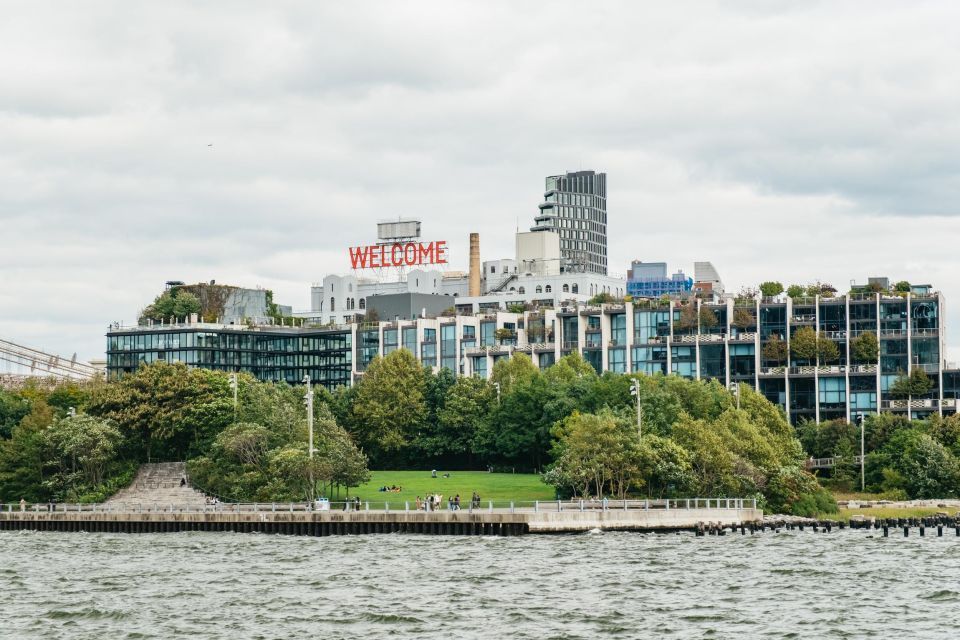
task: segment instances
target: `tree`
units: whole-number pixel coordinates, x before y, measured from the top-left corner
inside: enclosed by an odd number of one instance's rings
[[[474,377],[460,377],[448,391],[445,404],[438,412],[436,427],[432,437],[420,439],[419,445],[428,456],[452,456],[466,462],[468,467],[472,461],[474,439],[496,404],[496,393],[487,381]]]
[[[812,363],[816,360],[818,352],[818,341],[816,332],[810,326],[805,326],[796,330],[793,334],[790,344],[790,349],[794,357],[800,360]]]
[[[539,375],[539,369],[525,353],[515,353],[512,357],[498,360],[494,365],[491,375],[491,383],[499,385],[501,397],[508,394],[515,385],[531,381]]]
[[[611,493],[623,499],[631,486],[642,480],[638,462],[636,432],[622,427],[611,412],[605,410],[599,414],[582,414],[576,411],[552,429],[555,440],[553,452],[556,461],[554,466],[560,470],[560,476],[573,487],[574,495],[587,496],[601,496]]]
[[[855,362],[876,364],[878,359],[879,349],[879,343],[876,334],[872,332],[864,332],[859,335],[850,341],[850,346],[852,358]]]
[[[194,313],[201,313],[201,304],[199,298],[194,294],[175,287],[166,291],[157,297],[151,305],[144,309],[141,315],[141,320],[148,319],[158,322],[162,320],[177,319],[182,319]]]
[[[713,310],[708,307],[701,307],[699,314],[699,321],[700,329],[708,331],[717,326],[719,322],[717,316]]]
[[[909,293],[911,290],[911,285],[908,281],[900,281],[895,284],[894,290],[898,292]]]
[[[824,364],[829,364],[839,361],[840,353],[838,345],[832,340],[820,333],[817,337],[817,355],[819,363]]]
[[[425,397],[426,389],[426,378],[422,366],[407,349],[399,349],[382,358],[376,357],[372,360],[365,374],[358,384],[352,410],[352,424],[356,430],[355,434],[363,447],[377,454],[395,452],[407,446],[412,436],[421,428],[428,413]]]
[[[779,335],[775,334],[771,334],[768,340],[763,346],[762,351],[762,355],[765,360],[778,364],[782,364],[787,360],[788,352],[787,343],[781,339]]]
[[[806,288],[801,285],[794,284],[789,286],[786,291],[788,297],[792,298],[796,298],[803,297],[806,292]]]
[[[747,309],[741,307],[739,308],[735,308],[732,320],[732,324],[740,330],[745,330],[756,326],[756,319],[753,313]]]
[[[760,284],[759,288],[763,296],[769,298],[775,297],[781,294],[784,290],[782,283],[775,281],[767,281]]]
[[[924,396],[930,391],[933,386],[933,382],[922,368],[916,366],[909,375],[902,375],[894,381],[890,388],[890,392],[893,397],[902,399],[917,396]]]
[[[606,292],[601,292],[592,297],[588,302],[588,304],[592,305],[611,304],[617,302],[617,299],[610,294]]]
[[[680,330],[686,332],[691,332],[697,329],[698,323],[698,316],[696,308],[692,302],[681,306],[679,317],[676,322],[675,327]]]
[[[95,487],[103,481],[105,467],[116,456],[122,436],[118,428],[110,421],[83,414],[60,419],[52,425],[46,435],[56,457],[60,460],[62,473],[69,473],[74,479],[73,488],[77,490],[77,479],[89,488]]]
[[[658,498],[673,495],[689,495],[694,485],[690,455],[685,449],[670,439],[653,434],[645,434],[639,445],[639,467],[648,495]]]

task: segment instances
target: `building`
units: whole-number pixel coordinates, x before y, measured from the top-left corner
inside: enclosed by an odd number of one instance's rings
[[[634,298],[658,298],[664,296],[681,296],[690,292],[693,286],[693,280],[685,275],[681,269],[670,277],[667,277],[667,264],[663,262],[645,263],[635,260],[628,271],[627,280],[627,293]]]
[[[546,368],[565,355],[577,352],[599,372],[666,374],[750,385],[785,410],[792,424],[804,419],[821,420],[885,411],[921,416],[955,413],[960,392],[960,370],[945,368],[943,297],[936,292],[876,292],[842,296],[774,300],[732,299],[716,302],[693,298],[685,301],[655,299],[599,306],[577,303],[517,313],[498,311],[468,315],[344,325],[330,328],[250,327],[203,323],[111,329],[107,335],[108,377],[118,378],[134,370],[141,362],[178,361],[194,366],[229,371],[247,371],[262,380],[282,380],[296,384],[308,373],[313,380],[330,388],[351,383],[361,376],[373,357],[406,347],[423,363],[435,369],[447,367],[457,375],[489,376],[496,361],[520,352],[529,355],[540,368]],[[804,360],[791,351],[791,340],[803,328],[811,328],[837,346],[838,358],[829,362]],[[925,370],[935,385],[925,396],[899,400],[890,394],[891,384],[904,372],[917,367]],[[856,361],[850,342],[867,332],[877,335],[880,349],[874,361]]]
[[[607,213],[607,195],[606,174],[592,171],[579,171],[547,177],[544,202],[539,205],[540,210],[531,231],[549,231],[559,235],[563,271],[586,272],[606,276],[608,272]]]

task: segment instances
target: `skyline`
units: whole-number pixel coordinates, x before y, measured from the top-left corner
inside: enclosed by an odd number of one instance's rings
[[[672,271],[709,259],[732,291],[767,280],[831,283],[841,290],[872,275],[929,283],[946,295],[947,345],[960,344],[949,302],[960,294],[951,240],[960,230],[957,108],[960,86],[949,81],[960,57],[951,29],[960,9],[949,3],[858,3],[755,3],[746,1],[648,8],[615,2],[583,12],[573,3],[533,5],[442,3],[368,3],[348,9],[287,2],[223,15],[214,8],[175,3],[143,8],[108,2],[71,7],[41,3],[19,8],[0,28],[4,88],[0,89],[0,210],[5,240],[0,256],[0,337],[64,355],[102,358],[106,325],[132,319],[172,279],[271,288],[278,302],[308,309],[310,282],[350,269],[347,248],[375,240],[375,222],[398,217],[422,218],[425,237],[449,241],[450,269],[466,268],[469,231],[480,232],[483,260],[513,255],[513,231],[531,227],[547,176],[580,169],[604,170],[609,178],[610,274],[625,274],[631,260],[666,261]]]

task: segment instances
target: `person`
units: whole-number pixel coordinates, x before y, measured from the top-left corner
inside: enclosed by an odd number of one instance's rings
[[[26,501],[22,498],[21,497],[20,504],[20,511],[23,512],[25,511],[26,503]]]
[[[417,495],[415,501],[415,510],[417,511],[421,510],[422,505],[421,503],[421,499],[419,495]]]
[[[454,499],[454,510],[456,511],[460,510],[460,497],[457,493]]]
[[[451,511],[453,510],[453,498],[452,496],[448,496],[448,510]]]
[[[437,470],[433,469],[435,470],[432,470],[431,475],[432,478],[437,478]]]
[[[355,508],[358,512],[359,511],[361,507],[361,501],[359,497],[360,496],[355,496],[354,502],[355,504]]]
[[[181,477],[180,484],[181,489],[184,485],[185,487],[186,483],[185,477]]]

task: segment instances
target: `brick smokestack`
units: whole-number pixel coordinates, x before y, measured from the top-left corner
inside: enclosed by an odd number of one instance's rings
[[[481,269],[480,254],[479,233],[471,233],[470,236],[469,281],[469,287],[468,292],[469,296],[474,297],[481,295]]]

